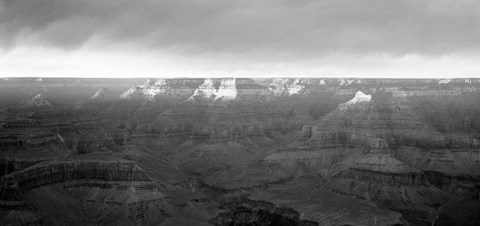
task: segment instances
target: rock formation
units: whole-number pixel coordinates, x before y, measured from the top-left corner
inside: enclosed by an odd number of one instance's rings
[[[289,96],[301,93],[305,88],[305,85],[302,84],[303,81],[300,79],[278,78],[280,79],[275,79],[269,84],[270,88],[276,97],[277,96]]]
[[[42,107],[51,106],[52,104],[52,102],[43,94],[38,94],[33,97],[29,99],[27,99],[21,102],[21,105],[32,107]]]
[[[77,224],[176,225],[248,224],[325,225],[393,225],[402,223],[416,225],[478,225],[480,169],[480,94],[480,79],[423,80],[401,79],[269,78],[150,79],[145,82],[141,79],[57,79],[45,78],[40,83],[33,78],[11,79],[0,82],[0,224],[19,224],[70,225]],[[224,197],[241,197],[229,201]]]
[[[256,83],[254,80],[246,78],[225,78],[221,79],[205,79],[203,84],[202,84],[194,91],[193,95],[188,98],[188,101],[208,101],[216,103],[222,102],[241,101],[254,101],[265,100],[269,94],[269,92],[267,88]]]
[[[148,79],[143,85],[139,85],[135,86],[124,92],[120,96],[120,100],[141,101],[152,101],[165,98],[176,100],[184,100],[193,93],[195,88],[199,86],[199,81],[194,79],[181,80],[167,79],[162,79],[156,80],[152,79]]]
[[[114,95],[111,90],[110,90],[106,88],[101,88],[95,92],[89,99],[89,101],[96,101],[101,102],[110,101],[114,99]]]

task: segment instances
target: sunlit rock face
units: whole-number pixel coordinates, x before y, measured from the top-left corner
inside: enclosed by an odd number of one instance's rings
[[[269,85],[270,88],[275,96],[289,96],[297,94],[299,94],[304,91],[305,87],[303,83],[304,81],[300,79],[278,78],[280,79],[274,79]]]
[[[237,95],[237,88],[236,79],[223,79],[221,82],[219,87],[215,95],[215,98],[220,100],[223,101],[231,101],[236,99]]]
[[[184,100],[189,97],[200,84],[200,80],[196,79],[162,79],[156,80],[152,79],[148,79],[143,85],[138,85],[131,88],[121,94],[119,98],[120,100],[141,101],[154,101],[160,99],[169,99],[172,101],[180,101]]]
[[[95,92],[88,100],[91,101],[99,102],[110,101],[114,99],[114,95],[112,91],[106,88],[101,88]]]
[[[157,81],[150,79],[148,79],[145,83],[144,85],[141,85],[133,87],[126,91],[120,95],[120,99],[133,100],[149,100],[151,101],[155,99],[155,96],[162,94],[166,94],[166,93],[170,88],[170,86],[166,83],[167,82],[163,79]]]
[[[389,128],[388,121],[384,118],[379,110],[377,105],[372,99],[372,95],[367,95],[358,90],[353,98],[346,102],[338,105],[337,109],[321,118],[316,124],[311,127],[308,126],[304,128],[305,135],[303,145],[307,148],[313,149],[317,148],[354,147],[369,147],[375,138],[381,138],[387,140],[392,139],[391,134],[391,128]]]
[[[204,102],[206,101],[212,103],[223,103],[235,101],[258,101],[265,100],[269,98],[270,94],[269,90],[265,87],[256,83],[254,80],[247,78],[224,78],[220,79],[205,79],[203,83],[194,91],[193,95],[188,98],[187,101],[192,102]]]
[[[347,86],[357,84],[361,84],[362,82],[361,80],[357,79],[340,79],[340,84],[338,85],[343,86]]]
[[[347,102],[344,103],[339,105],[339,110],[342,110],[357,109],[362,107],[360,106],[367,105],[371,102],[372,97],[373,96],[364,94],[362,91],[358,91],[352,99]]]
[[[217,90],[214,79],[205,79],[203,83],[196,89],[195,88],[194,94],[188,99],[192,101],[195,99],[203,99],[208,100],[216,97]]]
[[[51,106],[52,104],[52,102],[43,94],[38,94],[33,97],[29,99],[27,99],[21,102],[20,104],[24,106],[35,107],[44,107]]]

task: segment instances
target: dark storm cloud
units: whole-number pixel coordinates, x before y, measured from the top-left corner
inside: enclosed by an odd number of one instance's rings
[[[5,49],[23,45],[39,45],[70,49],[78,48],[91,39],[99,40],[106,44],[116,45],[131,44],[144,49],[156,50],[167,49],[189,54],[216,53],[275,53],[296,56],[308,56],[332,53],[345,53],[358,54],[381,53],[400,55],[411,53],[426,55],[438,55],[447,54],[457,51],[470,51],[476,53],[480,50],[480,1],[435,0],[425,1],[413,0],[409,1],[391,0],[346,0],[314,1],[276,0],[264,1],[244,0],[240,1],[218,0],[134,0],[4,0],[0,0],[0,43]]]

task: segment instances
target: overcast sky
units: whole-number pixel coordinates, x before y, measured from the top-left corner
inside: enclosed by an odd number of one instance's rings
[[[0,77],[24,76],[31,77],[162,77],[289,76],[309,77],[314,76],[333,77],[480,77],[480,1],[476,0],[241,0],[19,0],[0,0]]]

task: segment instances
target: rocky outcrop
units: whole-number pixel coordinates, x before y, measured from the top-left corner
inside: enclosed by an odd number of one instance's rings
[[[170,87],[167,85],[165,80],[164,79],[157,81],[156,81],[152,79],[148,79],[144,85],[141,85],[133,87],[126,91],[120,95],[120,99],[131,100],[154,100],[156,95],[163,94],[165,94]]]
[[[213,98],[215,98],[217,92],[216,83],[215,85],[216,81],[214,79],[208,78],[210,79],[205,79],[203,83],[196,89],[195,90],[193,94],[189,99],[190,100],[194,100],[201,101],[202,99],[205,100],[209,100]]]
[[[311,137],[304,137],[305,141],[303,145],[312,149],[317,148],[343,147],[360,146],[369,147],[372,138],[378,138],[389,139],[390,128],[387,121],[382,116],[371,96],[358,91],[353,99],[339,105],[336,110],[326,115],[319,120],[316,125],[312,126],[310,132],[305,131],[305,134],[311,134]]]
[[[43,162],[9,174],[2,176],[1,181],[2,186],[1,197],[2,200],[8,200],[16,196],[11,196],[10,193],[16,190],[24,191],[44,185],[66,181],[85,179],[92,180],[115,181],[148,181],[148,178],[139,167],[132,162],[121,160],[112,161],[76,160],[74,161],[57,161]]]
[[[51,101],[43,94],[37,94],[37,95],[29,99],[22,101],[20,104],[24,106],[33,107],[46,107],[51,106],[53,105]]]
[[[291,96],[296,94],[300,94],[305,88],[305,86],[302,79],[301,79],[279,78],[278,79],[274,79],[269,85],[270,89],[276,97],[277,96]]]
[[[234,101],[257,101],[268,100],[270,93],[267,88],[256,83],[254,80],[246,78],[224,78],[222,79],[205,79],[203,84],[202,84],[194,91],[193,95],[188,98],[187,101],[201,102],[208,101],[206,102],[222,103]]]
[[[338,107],[340,111],[355,109],[358,110],[363,105],[368,105],[371,101],[372,97],[371,95],[367,95],[360,91],[358,91],[352,99],[345,103],[339,105],[339,107]]]
[[[100,102],[111,101],[115,99],[115,97],[112,91],[106,88],[101,88],[95,92],[88,100],[88,101],[93,102]]]
[[[41,215],[49,215],[47,219],[37,218],[46,224],[68,224],[73,223],[77,224],[86,221],[106,224],[111,214],[116,215],[116,211],[121,210],[122,214],[117,220],[110,219],[110,221],[131,222],[140,222],[159,221],[146,216],[150,211],[161,212],[166,202],[166,195],[158,190],[158,183],[151,181],[135,163],[124,160],[87,160],[82,158],[73,160],[61,160],[45,161],[15,172],[2,176],[0,192],[0,205],[5,208],[25,211],[32,208]],[[161,220],[161,214],[156,214]]]
[[[209,221],[216,225],[237,225],[241,224],[264,225],[293,226],[314,226],[319,225],[318,222],[304,220],[300,220],[300,214],[296,211],[290,208],[276,207],[274,204],[264,201],[240,198],[238,199],[229,200],[222,203],[221,207],[230,211],[221,213]]]
[[[236,79],[234,78],[230,79],[222,79],[222,80],[218,89],[215,94],[215,99],[217,99],[223,101],[232,101],[236,99],[237,97],[237,88]]]
[[[148,79],[145,84],[141,85],[135,86],[124,92],[120,96],[120,100],[141,101],[152,101],[162,99],[177,101],[182,101],[193,94],[194,90],[201,84],[199,79],[162,79],[156,80],[152,79]]]

